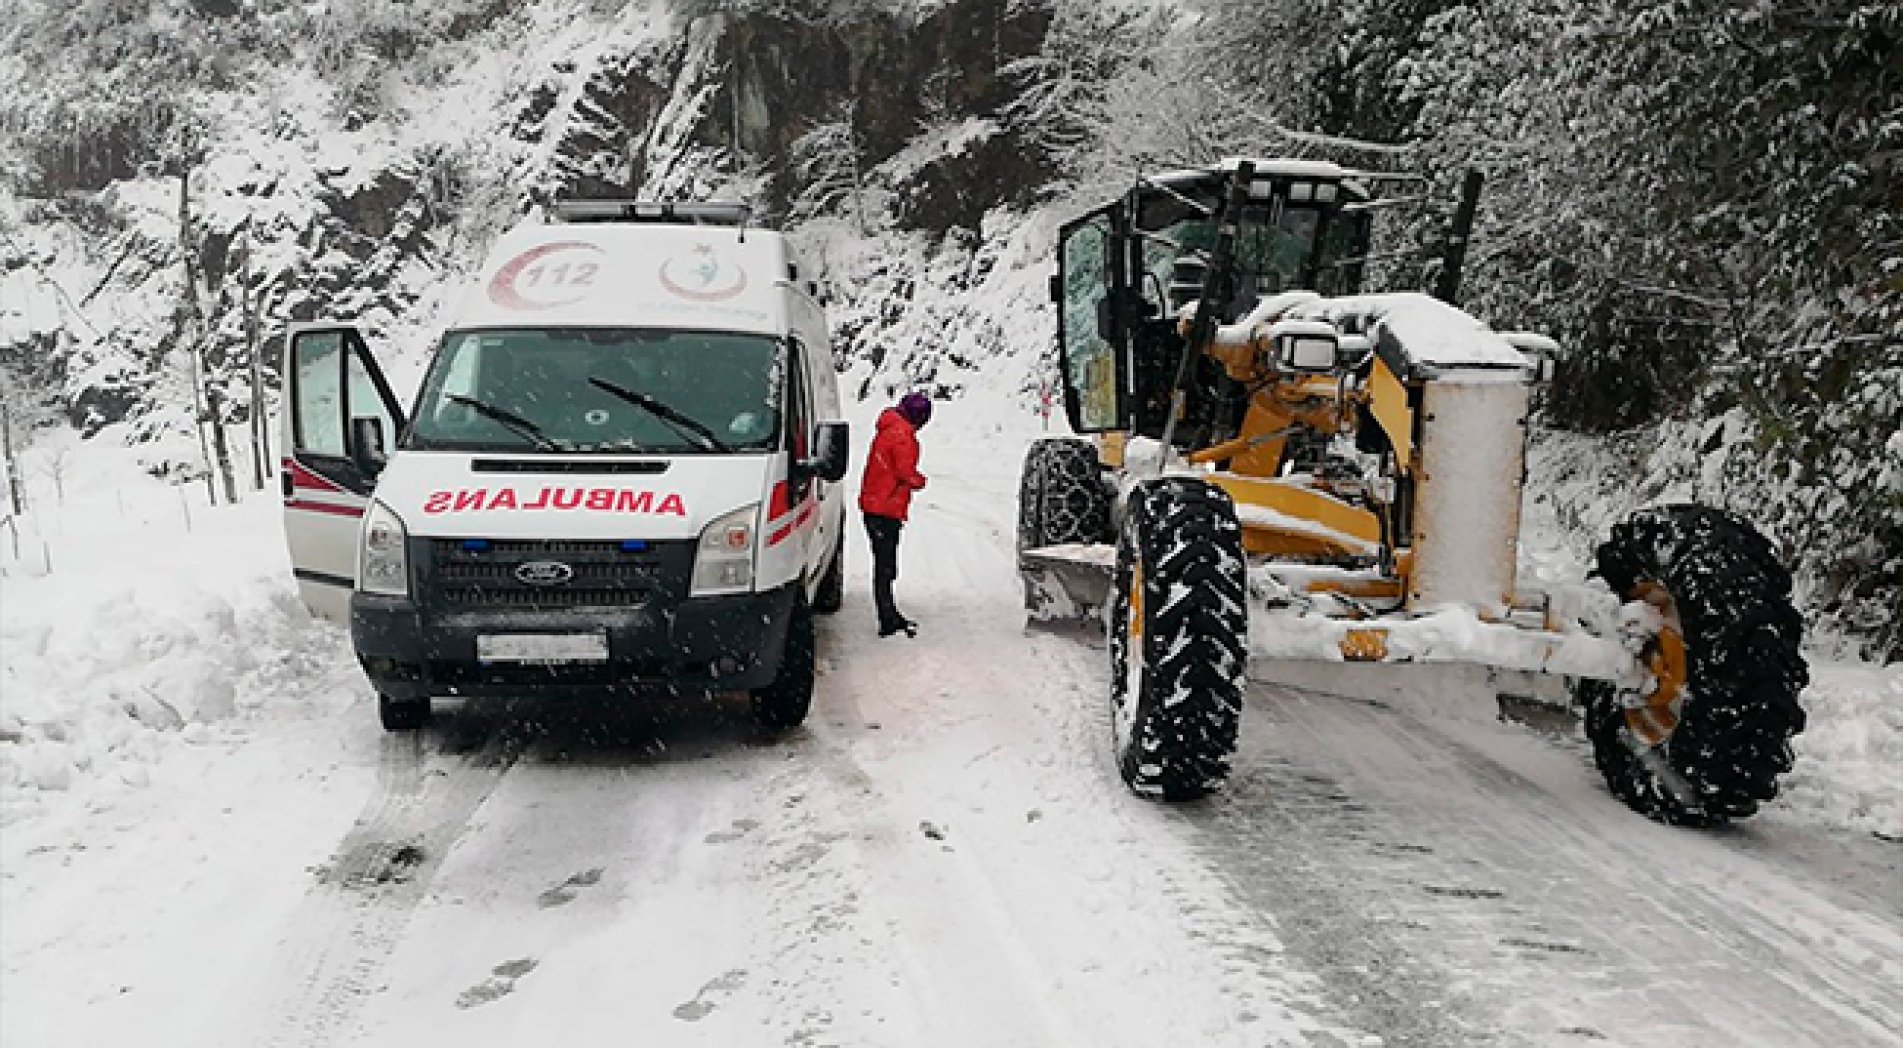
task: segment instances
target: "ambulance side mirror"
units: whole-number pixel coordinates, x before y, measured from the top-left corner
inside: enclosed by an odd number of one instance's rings
[[[849,454],[849,425],[844,421],[821,422],[816,426],[815,455],[807,464],[820,478],[830,483],[839,482],[847,473]]]
[[[361,475],[367,480],[374,480],[388,463],[381,419],[373,417],[356,417],[351,420],[350,458]]]

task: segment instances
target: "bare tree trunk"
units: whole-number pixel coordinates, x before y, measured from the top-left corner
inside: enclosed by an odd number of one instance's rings
[[[198,300],[197,257],[192,235],[189,207],[189,164],[182,164],[179,209],[180,246],[185,268],[185,283],[180,328],[181,340],[191,360],[195,411],[202,453],[206,460],[208,496],[215,505],[217,498],[211,476],[214,462],[227,504],[236,502],[236,485],[223,423],[223,400],[211,381],[210,370],[203,356],[206,341]],[[210,448],[206,447],[206,426],[210,427]]]
[[[227,435],[223,424],[224,408],[224,397],[211,383],[207,372],[206,399],[211,440],[226,503],[237,502],[236,482]]]
[[[185,268],[181,300],[176,311],[175,330],[178,344],[186,356],[193,422],[200,447],[208,501],[215,506],[216,498],[211,457],[204,427],[203,385],[196,343],[197,314],[195,264],[191,241],[188,191],[190,170],[188,162],[181,164],[178,225],[181,259]]]
[[[24,511],[24,502],[19,475],[19,464],[15,454],[11,436],[11,412],[4,399],[0,399],[0,450],[4,456],[4,463],[7,473],[11,517],[18,518]]]
[[[857,100],[849,101],[846,113],[846,139],[851,162],[854,207],[859,231],[862,237],[869,235],[863,200],[864,181],[857,124]]]
[[[267,477],[271,475],[268,427],[265,415],[265,395],[256,316],[250,285],[251,228],[247,219],[241,253],[240,290],[249,365],[250,395],[250,442],[254,490],[263,491]]]
[[[215,506],[218,502],[212,465],[212,458],[204,423],[207,413],[203,399],[204,390],[199,359],[195,348],[188,344],[185,346],[192,400],[191,407],[193,422],[201,452],[201,459],[204,469],[204,480],[207,491],[208,503]]]
[[[729,79],[729,94],[731,110],[731,147],[737,165],[741,154],[741,101],[740,92],[741,70],[741,54],[737,28],[737,15],[730,13],[726,16],[724,29],[730,40],[732,57]]]

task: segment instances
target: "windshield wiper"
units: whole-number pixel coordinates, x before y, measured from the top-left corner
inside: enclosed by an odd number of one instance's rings
[[[646,394],[628,389],[610,381],[591,376],[588,380],[590,384],[647,411],[683,437],[700,444],[703,448],[723,453],[731,453],[734,449],[717,438],[707,426]]]
[[[456,393],[445,393],[443,398],[468,407],[482,415],[495,421],[544,450],[559,451],[565,450],[562,444],[543,433],[539,426],[524,417],[476,398]]]

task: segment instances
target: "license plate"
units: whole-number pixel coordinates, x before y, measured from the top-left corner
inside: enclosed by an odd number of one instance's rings
[[[604,633],[569,633],[565,634],[525,634],[479,635],[476,643],[478,661],[485,662],[535,664],[597,663],[608,661],[609,655],[607,638]]]

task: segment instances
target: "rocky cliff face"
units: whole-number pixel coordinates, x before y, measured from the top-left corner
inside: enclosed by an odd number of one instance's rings
[[[581,116],[557,142],[558,166],[570,180],[562,189],[582,195],[665,195],[693,185],[706,171],[683,172],[682,163],[711,163],[722,171],[758,175],[761,205],[781,214],[804,187],[794,164],[797,143],[817,127],[838,120],[844,103],[852,106],[852,130],[866,174],[942,126],[998,114],[1014,96],[1014,84],[1003,72],[1013,62],[1037,53],[1052,18],[1048,9],[1006,0],[958,0],[915,17],[892,9],[803,16],[779,9],[691,17],[662,52],[631,56],[604,67],[587,80],[578,106]],[[988,137],[979,151],[929,159],[905,186],[887,186],[900,194],[898,218],[902,227],[942,233],[956,226],[975,230],[986,209],[1029,201],[1053,174],[1046,158],[1009,131]]]
[[[1051,177],[1050,161],[999,117],[1015,90],[1006,68],[1040,48],[1052,17],[1047,4],[1021,2],[661,4],[605,12],[578,0],[451,2],[433,15],[341,2],[320,16],[288,4],[209,5],[183,1],[157,5],[170,37],[104,2],[74,26],[60,4],[29,6],[26,28],[1,45],[0,68],[23,75],[39,62],[107,63],[116,52],[148,76],[172,68],[163,90],[118,98],[120,72],[58,78],[6,105],[0,210],[0,360],[17,388],[40,389],[71,422],[92,431],[128,422],[136,439],[158,439],[155,468],[189,470],[190,389],[180,387],[194,351],[222,396],[226,423],[243,422],[247,304],[266,342],[287,323],[321,318],[361,323],[388,336],[400,355],[427,341],[438,309],[494,236],[552,197],[613,195],[679,199],[742,195],[773,219],[825,223],[849,215],[855,233],[889,245],[853,262],[890,273],[900,297],[865,308],[847,322],[844,344],[877,370],[909,355],[888,355],[880,332],[904,321],[919,288],[914,268],[949,250],[966,269],[987,213],[1033,202]],[[186,305],[184,244],[198,276]],[[179,178],[189,179],[181,237]]]

